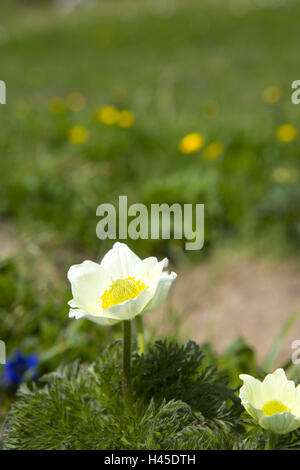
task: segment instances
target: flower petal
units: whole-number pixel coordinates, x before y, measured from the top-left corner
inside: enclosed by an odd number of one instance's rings
[[[72,318],[79,319],[87,316],[88,314],[88,313],[76,306],[76,303],[74,303],[73,298],[68,304],[73,307],[74,305],[75,307],[76,308],[70,308],[69,313],[69,317]],[[72,305],[71,303],[72,301]]]
[[[165,272],[163,272],[159,281],[155,292],[150,302],[149,303],[145,308],[143,313],[157,309],[164,301],[172,284],[176,278],[177,274],[173,272],[169,273]]]
[[[163,269],[167,266],[168,262],[167,258],[165,258],[159,262],[156,257],[150,257],[141,261],[136,267],[134,274],[137,280],[140,280],[145,283],[152,295],[156,292],[157,286],[162,275]]]
[[[300,384],[295,388],[296,396],[294,405],[291,409],[291,412],[298,418],[300,418]]]
[[[110,326],[116,323],[118,323],[119,320],[108,318],[102,316],[90,315],[80,308],[71,308],[69,311],[69,317],[72,318],[78,319],[85,318],[103,326]]]
[[[257,422],[261,422],[260,421],[264,415],[264,414],[262,410],[255,407],[249,402],[247,403],[242,403],[245,409],[251,417],[252,416]]]
[[[80,264],[71,266],[68,272],[68,278],[70,282],[73,295],[72,307],[79,307],[89,314],[94,315],[99,315],[101,312],[100,298],[101,294],[110,283],[111,279],[107,272],[98,264],[88,260]]]
[[[141,313],[151,298],[151,293],[145,288],[138,296],[134,298],[113,306],[103,311],[102,315],[108,318],[110,316],[119,320],[119,321],[124,320],[128,320],[133,318],[137,315]]]
[[[264,403],[272,400],[276,400],[280,401],[285,404],[288,408],[292,408],[294,406],[296,398],[296,394],[295,385],[293,381],[288,380],[284,371],[281,367],[272,373],[266,376],[262,383],[262,396]]]
[[[101,267],[105,269],[108,273],[109,272],[113,280],[115,280],[132,276],[135,271],[136,267],[141,261],[139,257],[133,253],[125,243],[116,242],[111,250],[110,249],[103,258],[101,262]]]
[[[70,281],[74,298],[69,303],[71,308],[69,314],[71,317],[80,318],[85,317],[102,324],[112,324],[122,320],[130,319],[142,312],[148,304],[150,309],[155,308],[163,301],[173,281],[176,277],[176,273],[168,274],[162,272],[167,263],[167,258],[160,262],[154,257],[149,257],[143,261],[130,250],[126,244],[117,242],[113,247],[104,257],[100,265],[91,261],[86,261],[79,265],[75,265],[70,268],[68,272],[68,277]],[[112,287],[112,282],[128,277],[132,277],[138,281],[145,283],[146,288],[136,297],[125,301],[104,310],[100,300],[104,292]],[[150,302],[153,296],[153,302]]]
[[[245,383],[240,389],[239,395],[243,405],[250,402],[252,406],[256,408],[261,408],[263,404],[262,397],[261,389],[262,383],[257,379],[247,374],[242,374],[238,377]]]
[[[292,431],[296,429],[300,426],[300,419],[295,418],[292,414],[288,412],[282,413],[276,413],[270,416],[264,416],[259,420],[259,424],[265,429],[269,430],[277,434],[284,434]]]

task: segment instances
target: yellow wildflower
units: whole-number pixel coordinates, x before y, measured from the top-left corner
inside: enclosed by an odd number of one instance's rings
[[[128,128],[132,126],[134,122],[135,119],[133,114],[131,111],[127,110],[123,110],[119,112],[119,115],[117,123],[119,127],[124,128]]]
[[[190,133],[183,137],[179,143],[179,149],[181,153],[186,154],[191,154],[197,152],[204,144],[204,138],[201,134],[197,133]]]
[[[269,104],[276,104],[281,98],[282,94],[281,89],[277,86],[273,86],[275,85],[265,88],[263,91],[262,98],[263,96],[263,101]]]
[[[85,126],[79,125],[72,127],[69,132],[69,141],[74,144],[82,144],[86,142],[88,138],[89,134],[89,133]]]
[[[214,159],[218,157],[223,153],[224,149],[224,147],[222,143],[218,141],[214,141],[212,142],[206,146],[203,152],[205,158],[209,160],[210,160]]]
[[[277,129],[277,139],[283,142],[290,142],[296,139],[298,135],[298,131],[296,127],[291,124],[284,124]]]
[[[114,106],[106,106],[101,108],[100,108],[97,113],[97,120],[102,123],[106,125],[113,125],[117,123],[119,119],[120,111]]]

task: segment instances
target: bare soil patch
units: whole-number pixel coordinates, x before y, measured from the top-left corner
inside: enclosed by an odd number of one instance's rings
[[[300,311],[300,270],[295,263],[284,261],[277,262],[273,261],[252,259],[243,254],[233,253],[216,257],[211,261],[180,272],[172,291],[171,298],[171,306],[179,312],[180,318],[180,334],[184,339],[188,337],[199,342],[211,340],[216,351],[221,352],[237,337],[243,337],[257,352],[259,360],[263,359],[269,351],[273,341],[281,329],[285,321],[293,314]],[[294,325],[286,339],[279,361],[288,359],[292,354],[291,344],[293,340],[300,339],[300,319]],[[169,326],[166,320],[165,310],[162,309],[146,320],[152,325],[159,322],[159,334],[165,334],[169,332]]]

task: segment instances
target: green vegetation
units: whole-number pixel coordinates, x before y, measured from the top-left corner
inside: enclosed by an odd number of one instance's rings
[[[176,265],[198,262],[214,250],[227,244],[246,245],[256,252],[274,256],[298,256],[300,229],[300,136],[300,107],[291,103],[291,82],[299,78],[299,2],[287,1],[275,8],[271,0],[261,7],[258,2],[210,0],[197,1],[103,0],[64,15],[51,1],[29,2],[2,0],[0,8],[0,36],[1,78],[7,84],[7,104],[0,107],[0,217],[4,227],[8,227],[17,248],[12,255],[4,259],[0,248],[0,339],[6,342],[8,356],[15,349],[37,353],[40,358],[39,374],[44,374],[77,359],[92,364],[111,340],[120,339],[120,327],[103,329],[88,322],[68,320],[67,301],[72,297],[65,274],[69,266],[86,258],[97,260],[111,247],[111,241],[100,242],[96,236],[96,207],[102,203],[117,203],[119,195],[128,195],[128,203],[205,203],[205,248],[199,252],[185,252],[183,240],[129,240],[128,244],[141,256],[166,256]],[[146,427],[137,448],[208,448],[264,446],[264,437],[257,434],[248,439],[243,420],[231,411],[213,408],[212,419],[223,421],[224,429],[215,439],[202,407],[195,402],[203,376],[187,398],[178,389],[158,388],[157,397],[150,384],[144,388],[147,377],[159,377],[159,370],[151,370],[165,353],[157,347],[135,361],[139,396],[134,414],[134,432],[120,413],[116,390],[112,392],[112,403],[108,405],[99,387],[92,386],[102,380],[102,367],[69,366],[50,376],[48,387],[33,386],[34,393],[24,388],[11,414],[5,442],[7,448],[48,446],[52,448],[117,448],[117,441],[107,441],[107,433],[101,434],[104,417],[122,441],[122,448],[135,448],[142,423]],[[207,363],[212,362],[226,372],[236,387],[238,372],[261,373],[253,351],[238,340],[221,358],[217,358],[209,345],[203,347]],[[60,407],[70,407],[70,417],[65,416],[59,432],[51,437],[45,430],[46,418],[52,421],[56,398],[63,397]],[[194,132],[204,136],[204,146],[192,154],[182,154],[178,144],[185,135]],[[49,405],[44,423],[31,422],[25,409],[29,404],[37,414],[45,399]],[[131,112],[109,125],[101,110],[106,105]],[[15,397],[0,389],[0,420]],[[174,435],[165,435],[165,426],[169,427],[175,409],[179,421],[173,425]],[[217,141],[223,145],[219,155],[211,154],[208,145]],[[83,388],[83,397],[70,395],[74,386]],[[83,402],[92,390],[85,416],[81,416]],[[73,441],[73,427],[86,430]],[[205,385],[209,391],[217,375],[211,375]],[[153,422],[163,427],[159,437],[153,430]],[[178,349],[176,355],[184,359],[189,351]],[[233,428],[239,437],[236,441],[229,439]],[[32,442],[32,432],[40,436],[41,441]],[[19,423],[24,419],[27,424],[22,431]],[[95,415],[94,410],[104,410],[106,414]]]
[[[134,396],[129,411],[125,412],[122,396],[122,372],[120,343],[114,343],[104,352],[100,360],[88,367],[80,366],[77,362],[46,376],[41,380],[46,383],[43,387],[34,385],[30,387],[23,386],[19,392],[19,399],[12,407],[9,413],[4,432],[4,449],[109,449],[181,449],[264,449],[269,435],[248,419],[246,415],[241,415],[242,409],[239,401],[228,387],[228,378],[213,368],[203,366],[203,355],[197,344],[190,342],[183,348],[173,343],[157,342],[145,355],[133,357]],[[295,431],[277,439],[276,449],[299,448],[299,432]]]
[[[95,235],[97,205],[103,202],[117,202],[119,194],[128,194],[129,202],[206,203],[206,249],[228,238],[253,242],[267,239],[269,250],[295,251],[299,237],[299,140],[287,143],[277,141],[275,130],[284,123],[299,125],[299,108],[291,103],[291,82],[297,78],[298,25],[299,5],[292,2],[279,8],[251,7],[247,14],[238,16],[227,2],[182,2],[165,1],[165,10],[157,3],[117,0],[102,3],[95,9],[80,9],[67,16],[59,15],[58,10],[50,7],[34,7],[3,8],[3,40],[1,46],[2,79],[6,81],[8,90],[8,105],[1,109],[1,215],[35,238],[46,234],[51,247],[97,251],[100,245]],[[213,160],[205,160],[202,150],[193,155],[181,155],[177,144],[185,134],[193,131],[202,133],[206,143],[216,140],[223,142],[224,154]],[[135,116],[134,125],[128,129],[103,125],[93,119],[93,111],[105,104],[131,110]],[[73,92],[83,93],[86,104],[81,111],[73,112],[67,106],[53,114],[49,109],[49,101],[58,96],[64,99]],[[83,125],[90,131],[87,141],[79,146],[68,142],[69,129],[75,125]],[[164,242],[140,242],[139,250],[146,252],[178,253],[171,244]],[[274,85],[280,88],[279,96],[271,92],[269,100],[279,100],[272,105],[262,100],[263,90]],[[27,11],[26,22],[23,18],[23,8]],[[102,254],[108,245],[101,243]]]

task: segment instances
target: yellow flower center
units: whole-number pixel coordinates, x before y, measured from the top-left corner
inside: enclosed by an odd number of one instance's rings
[[[272,400],[268,402],[263,405],[262,410],[266,416],[271,416],[277,413],[290,412],[292,411],[285,405],[281,402],[277,400]]]
[[[143,290],[148,288],[148,286],[146,287],[144,282],[138,281],[133,277],[129,277],[124,279],[119,279],[113,282],[108,290],[106,290],[101,297],[103,310],[104,310],[130,299],[137,297]]]

